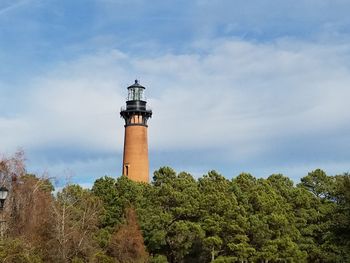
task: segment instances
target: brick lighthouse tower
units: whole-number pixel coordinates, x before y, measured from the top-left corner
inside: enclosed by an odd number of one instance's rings
[[[124,152],[123,157],[123,165],[122,174],[132,180],[139,182],[149,182],[149,168],[148,153],[147,124],[148,119],[152,116],[152,110],[147,109],[144,94],[145,87],[141,86],[136,79],[134,84],[128,87],[128,95],[126,103],[126,108],[122,108],[120,114],[125,120]]]

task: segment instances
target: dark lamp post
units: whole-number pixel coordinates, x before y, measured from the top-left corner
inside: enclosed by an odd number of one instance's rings
[[[8,195],[8,190],[7,188],[2,186],[1,188],[0,186],[0,209],[2,210],[4,206],[4,203]]]

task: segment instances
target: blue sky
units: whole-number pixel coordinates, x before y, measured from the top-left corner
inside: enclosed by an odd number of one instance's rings
[[[25,150],[28,170],[40,174],[47,173],[61,181],[68,179],[88,186],[97,178],[105,175],[119,176],[121,171],[123,139],[123,122],[119,115],[120,107],[125,104],[126,89],[137,77],[145,87],[149,103],[155,113],[149,123],[149,143],[151,171],[165,165],[200,176],[212,168],[231,178],[242,172],[249,172],[258,177],[265,177],[273,173],[282,173],[297,181],[313,169],[321,168],[330,174],[348,172],[350,165],[350,114],[347,106],[350,95],[350,16],[350,2],[345,0],[255,1],[188,1],[50,0],[1,0],[0,5],[0,149],[3,154],[10,154],[21,148]]]

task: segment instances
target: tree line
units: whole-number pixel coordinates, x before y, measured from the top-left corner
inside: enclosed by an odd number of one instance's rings
[[[237,262],[350,262],[350,175],[347,173],[331,176],[319,169],[310,172],[295,185],[289,178],[280,174],[274,174],[266,178],[256,178],[250,174],[243,173],[229,180],[214,170],[197,179],[187,172],[176,173],[172,168],[163,167],[154,172],[151,184],[135,183],[124,177],[114,178],[106,176],[96,180],[91,189],[83,189],[80,185],[69,184],[56,193],[50,180],[26,173],[21,153],[9,158],[3,157],[0,161],[0,182],[10,190],[2,215],[2,220],[6,225],[5,232],[0,241],[0,262],[71,262],[75,263],[86,262],[116,263],[147,262],[153,263],[208,262],[222,263]]]

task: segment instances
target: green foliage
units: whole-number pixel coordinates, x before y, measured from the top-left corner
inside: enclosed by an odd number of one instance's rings
[[[93,256],[92,261],[94,263],[115,263],[115,259],[114,258],[107,255],[106,254],[105,252],[100,251],[98,252]]]
[[[307,174],[308,175],[302,178],[301,177],[301,182],[300,186],[305,188],[314,194],[319,198],[330,198],[332,195],[334,185],[333,182],[332,177],[327,176],[325,172],[321,169],[317,169]]]
[[[101,199],[103,203],[104,211],[101,218],[101,227],[113,227],[120,222],[121,217],[123,212],[122,207],[118,199],[117,190],[115,185],[117,181],[113,178],[105,176],[105,177],[96,180],[92,188],[92,192]]]
[[[150,257],[149,263],[168,263],[168,261],[166,257],[167,256],[161,255],[157,255],[153,256],[151,259]]]
[[[328,243],[328,249],[334,252],[332,254],[341,255],[339,260],[350,262],[350,173],[346,173],[342,175],[335,176],[335,189],[333,197],[337,205],[334,209],[332,220],[330,223],[330,227],[332,231],[332,240]]]
[[[97,242],[101,249],[102,248],[107,248],[108,245],[111,237],[111,234],[113,230],[114,229],[107,227],[103,228],[100,228],[97,232],[94,237],[95,241]]]
[[[77,185],[69,185],[43,205],[54,208],[51,230],[55,231],[56,237],[49,235],[35,242],[25,242],[31,238],[11,238],[0,246],[0,261],[12,256],[14,262],[86,262],[107,263],[124,262],[183,263],[276,262],[350,262],[350,175],[346,173],[341,175],[330,176],[320,169],[310,172],[296,186],[289,178],[279,174],[274,174],[265,179],[258,179],[250,174],[242,173],[230,181],[216,171],[211,171],[197,179],[187,172],[176,173],[171,167],[163,167],[155,171],[152,184],[136,183],[123,176],[117,179],[106,176],[96,180],[91,191],[84,189]],[[34,185],[44,192],[53,190],[48,181],[34,179]],[[21,182],[28,183],[33,175],[25,175]],[[41,240],[47,240],[47,244],[39,246]],[[134,207],[130,215],[129,207]]]
[[[84,260],[81,258],[75,256],[71,261],[71,263],[84,263]]]
[[[185,256],[191,253],[191,249],[194,245],[197,240],[201,240],[204,236],[204,233],[199,224],[187,221],[177,221],[170,225],[166,238],[166,241],[170,249],[170,257],[176,262],[181,262]]]
[[[52,183],[49,179],[45,178],[39,178],[34,174],[26,174],[23,176],[21,176],[21,180],[26,180],[30,179],[35,180],[39,182],[38,187],[39,189],[50,193],[54,191],[55,189]]]
[[[37,251],[24,243],[24,242],[19,239],[6,239],[0,242],[0,258],[1,262],[7,262],[30,263],[39,263],[43,262],[41,258],[42,255],[38,254]]]
[[[236,257],[228,256],[219,256],[218,258],[211,262],[216,263],[235,263],[237,262],[237,258]]]

